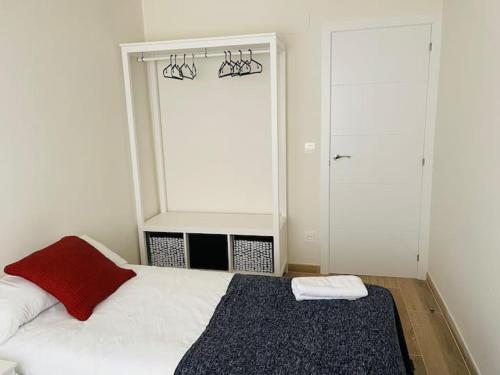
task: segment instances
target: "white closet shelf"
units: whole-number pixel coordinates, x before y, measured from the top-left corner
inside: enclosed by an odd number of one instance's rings
[[[183,212],[168,212],[159,214],[145,221],[142,227],[142,231],[159,232],[197,233],[210,234],[222,234],[245,235],[274,236],[273,223],[273,214],[267,214],[211,213]],[[285,219],[283,217],[280,226],[284,224]]]

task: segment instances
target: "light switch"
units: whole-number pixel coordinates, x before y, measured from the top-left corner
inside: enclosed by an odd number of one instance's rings
[[[315,146],[316,146],[314,142],[308,142],[304,144],[304,152],[307,153],[314,153],[315,151]]]

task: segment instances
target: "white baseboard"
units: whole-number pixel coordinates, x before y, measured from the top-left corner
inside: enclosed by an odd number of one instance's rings
[[[446,321],[453,335],[456,342],[469,370],[472,375],[482,375],[472,355],[457,324],[455,319],[451,313],[449,308],[444,299],[442,294],[437,286],[434,282],[431,275],[427,272],[427,281],[432,292],[442,311]]]

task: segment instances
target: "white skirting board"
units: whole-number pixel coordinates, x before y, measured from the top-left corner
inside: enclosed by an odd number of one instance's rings
[[[477,365],[467,345],[461,332],[442,295],[437,286],[434,282],[431,275],[427,272],[427,281],[433,294],[443,313],[446,322],[451,331],[456,342],[465,361],[468,368],[472,375],[481,374]]]

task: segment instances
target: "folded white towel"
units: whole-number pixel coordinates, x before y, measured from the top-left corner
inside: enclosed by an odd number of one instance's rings
[[[354,300],[368,295],[368,292],[364,284],[360,278],[356,276],[346,275],[340,276],[314,277],[297,277],[292,279],[292,290],[297,301],[306,300],[329,299],[341,299]]]

